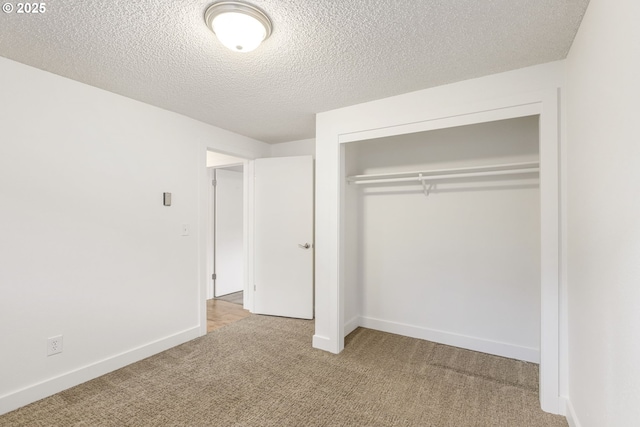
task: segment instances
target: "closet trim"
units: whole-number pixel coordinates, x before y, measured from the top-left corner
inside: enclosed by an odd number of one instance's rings
[[[443,111],[443,115],[426,120],[390,126],[375,128],[353,132],[349,132],[337,135],[340,144],[420,132],[450,128],[529,116],[539,115],[542,107],[540,101],[532,97],[530,100],[522,100],[516,105],[504,107],[505,103],[510,103],[506,98],[471,106],[467,112],[461,112],[456,108],[449,107]]]
[[[462,101],[456,105],[434,105],[428,101],[412,102],[415,109],[402,105],[401,112],[389,113],[393,106],[391,100],[380,107],[366,104],[318,115],[316,153],[318,174],[316,191],[318,208],[316,236],[324,236],[318,240],[316,259],[316,332],[313,338],[313,346],[338,354],[344,347],[345,326],[352,330],[355,325],[350,320],[346,326],[344,316],[345,266],[344,244],[345,188],[347,184],[345,172],[345,143],[494,121],[535,115],[539,117],[541,240],[541,291],[540,402],[543,410],[553,413],[564,413],[564,400],[560,392],[560,375],[566,376],[566,364],[560,353],[560,253],[561,237],[560,233],[559,116],[559,89],[555,88],[466,104]]]

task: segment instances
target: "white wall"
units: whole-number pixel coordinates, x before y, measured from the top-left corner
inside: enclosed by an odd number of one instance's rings
[[[640,145],[638,135],[640,80],[640,27],[637,22],[640,12],[640,2],[633,0],[592,0],[567,59],[567,98],[569,150],[568,154],[569,296],[570,417],[572,424],[587,427],[627,426],[638,425],[640,418],[640,284]]]
[[[358,272],[346,273],[352,279],[345,284],[345,320],[349,323],[534,362],[539,362],[540,324],[540,206],[537,174],[461,179],[439,182],[426,198],[420,183],[356,186],[355,198],[348,200],[348,208],[357,210],[345,228],[355,227],[357,232],[346,234],[356,238],[357,249],[346,260],[346,269],[355,268]],[[348,175],[412,171],[538,161],[538,116],[521,118],[441,130],[417,133],[347,144],[346,157],[352,168]]]
[[[243,165],[244,159],[229,155],[212,151],[207,151],[206,156],[206,163],[207,167],[225,167],[231,165]]]
[[[0,236],[0,335],[3,341],[0,368],[0,414],[202,334],[206,327],[204,308],[206,181],[205,159],[207,146],[241,156],[262,156],[269,152],[268,146],[194,120],[26,66],[0,57],[0,139]],[[64,353],[50,357],[45,356],[46,338],[63,333]],[[162,192],[173,193],[173,206],[162,206]],[[181,236],[181,224],[189,224],[190,236]]]
[[[285,157],[292,156],[315,155],[315,139],[309,139],[280,143],[271,145],[271,157]]]

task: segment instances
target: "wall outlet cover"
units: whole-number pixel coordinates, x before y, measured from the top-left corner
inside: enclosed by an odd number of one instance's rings
[[[52,355],[61,353],[63,350],[63,336],[61,335],[60,335],[48,338],[47,343],[47,356],[51,356]]]

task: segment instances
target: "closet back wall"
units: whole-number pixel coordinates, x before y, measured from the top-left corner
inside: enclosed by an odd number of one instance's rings
[[[539,362],[540,322],[540,206],[537,174],[471,178],[438,183],[426,197],[420,184],[395,183],[365,186],[347,185],[346,210],[346,262],[345,320],[350,330],[359,325],[534,362]],[[346,144],[346,175],[439,169],[538,161],[538,117],[535,116]]]

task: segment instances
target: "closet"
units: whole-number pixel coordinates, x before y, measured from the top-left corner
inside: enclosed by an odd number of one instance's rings
[[[346,331],[357,325],[533,362],[540,361],[540,265],[539,115],[347,143],[345,148],[344,253],[344,318]]]

